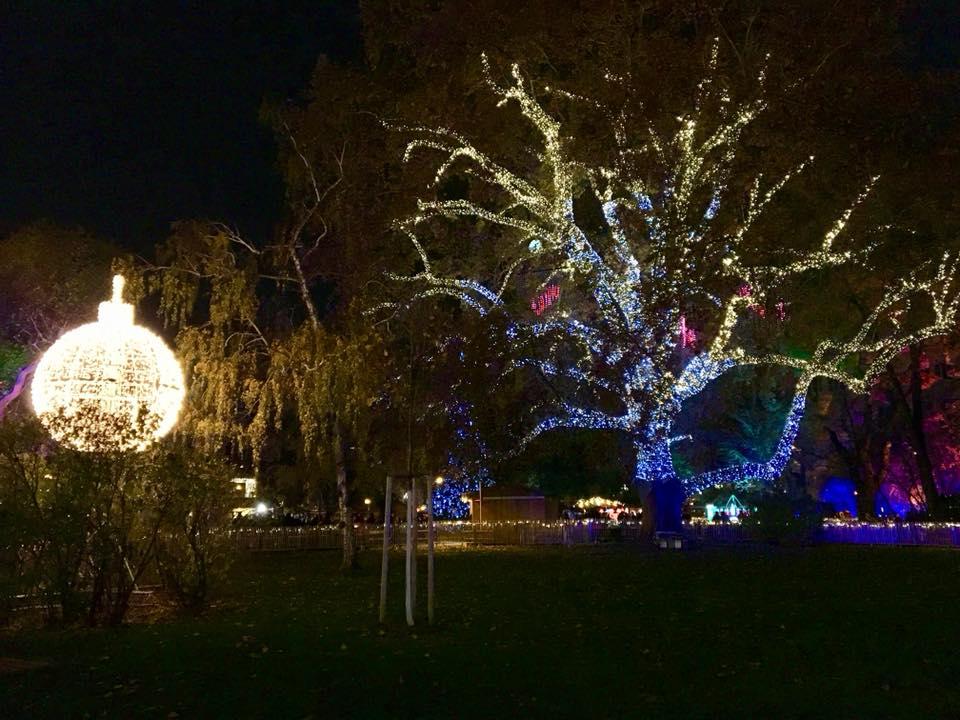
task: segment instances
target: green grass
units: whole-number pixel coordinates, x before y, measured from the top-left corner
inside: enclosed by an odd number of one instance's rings
[[[0,636],[0,655],[52,660],[52,668],[0,677],[0,717],[166,717],[173,711],[181,717],[370,718],[837,717],[957,717],[960,713],[960,608],[960,554],[946,549],[830,547],[799,549],[728,548],[657,554],[629,547],[451,552],[438,557],[438,627],[407,629],[403,622],[399,556],[394,562],[391,619],[382,632],[376,622],[379,558],[367,554],[356,578],[336,575],[337,556],[324,552],[245,556],[235,565],[221,603],[204,616],[114,630],[22,632]]]

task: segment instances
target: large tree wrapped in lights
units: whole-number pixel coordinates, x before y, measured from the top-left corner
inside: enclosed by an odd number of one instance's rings
[[[759,337],[748,320],[764,314],[785,316],[784,300],[810,275],[863,272],[877,252],[884,227],[852,234],[851,217],[879,180],[872,177],[810,244],[757,232],[787,183],[813,161],[809,157],[771,180],[758,174],[746,183],[741,176],[744,132],[764,110],[763,76],[758,77],[756,98],[736,102],[718,77],[715,45],[706,78],[697,86],[691,109],[666,125],[631,109],[628,96],[622,108],[547,87],[537,91],[516,65],[502,82],[483,58],[487,81],[502,106],[515,106],[535,141],[520,166],[501,161],[452,129],[402,126],[412,137],[404,157],[409,161],[425,152],[440,157],[433,180],[435,196],[418,201],[416,212],[397,223],[416,251],[417,269],[394,279],[409,286],[411,299],[449,295],[491,321],[510,349],[505,372],[532,371],[550,389],[549,398],[537,405],[517,450],[547,432],[564,429],[607,429],[628,434],[636,450],[635,479],[638,483],[667,484],[691,494],[715,484],[777,479],[789,459],[811,382],[826,377],[862,392],[904,346],[951,330],[957,317],[956,258],[944,253],[899,278],[877,284],[872,306],[854,324],[841,317],[823,327],[806,352],[789,352]],[[794,371],[793,397],[772,455],[766,459],[681,476],[674,464],[675,425],[683,404],[735,367],[775,365]],[[466,222],[497,259],[494,266],[478,272],[457,253],[436,251],[427,238],[449,232],[451,221]],[[584,143],[548,102],[590,113],[609,128],[608,144]],[[582,217],[583,197],[598,199],[603,220],[599,228]],[[469,191],[450,191],[451,178],[469,178]]]

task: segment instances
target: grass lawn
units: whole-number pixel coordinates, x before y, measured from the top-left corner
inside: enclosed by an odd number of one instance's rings
[[[722,548],[663,554],[626,547],[446,552],[438,557],[438,626],[407,629],[403,622],[400,557],[394,561],[391,622],[381,631],[375,621],[380,559],[368,553],[357,577],[337,576],[337,555],[325,552],[246,555],[237,560],[219,604],[202,616],[112,630],[32,631],[0,634],[0,656],[51,660],[51,668],[0,676],[0,718],[125,717],[312,718],[713,717],[924,718],[960,716],[960,604],[960,552],[940,549],[831,547],[797,549]]]

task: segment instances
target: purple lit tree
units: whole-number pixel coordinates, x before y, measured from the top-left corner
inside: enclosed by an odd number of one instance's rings
[[[453,130],[409,125],[399,129],[412,135],[404,159],[425,151],[440,156],[433,181],[435,196],[419,200],[416,212],[397,223],[416,251],[417,267],[393,279],[410,287],[409,300],[451,296],[502,329],[507,372],[533,372],[550,389],[549,398],[532,408],[531,423],[514,452],[546,432],[564,429],[605,429],[628,434],[636,450],[634,480],[662,490],[672,508],[665,526],[679,520],[679,499],[713,485],[777,479],[790,456],[812,380],[826,377],[863,393],[902,347],[951,330],[957,316],[956,258],[948,254],[917,267],[901,278],[876,289],[872,310],[852,328],[844,317],[829,321],[807,351],[787,353],[752,329],[758,316],[782,320],[787,310],[782,298],[796,296],[801,278],[830,271],[854,274],[869,264],[878,245],[871,238],[891,227],[876,227],[859,238],[851,237],[850,218],[878,182],[875,176],[813,243],[792,245],[781,224],[774,242],[762,226],[779,191],[813,160],[809,157],[771,182],[758,173],[746,183],[739,176],[744,131],[765,109],[762,73],[755,98],[736,103],[719,78],[715,44],[706,78],[698,85],[690,111],[663,123],[631,108],[629,88],[621,108],[548,87],[537,93],[515,64],[507,81],[498,81],[484,56],[486,80],[501,105],[515,105],[535,140],[521,169],[511,169]],[[792,369],[797,383],[773,454],[764,462],[746,462],[681,477],[673,463],[674,424],[684,403],[734,367],[772,365]],[[610,131],[607,145],[600,149],[579,139],[559,112],[547,110],[547,100],[573,112],[590,113]],[[487,248],[467,256],[428,244],[428,237],[449,233],[448,221],[469,222]],[[558,283],[564,287],[563,299],[530,315],[530,278],[536,278],[536,294]],[[595,232],[579,208],[593,197],[602,208],[603,228]],[[468,190],[453,198],[447,189],[451,178],[468,178]],[[493,257],[492,267],[477,269],[480,257]]]

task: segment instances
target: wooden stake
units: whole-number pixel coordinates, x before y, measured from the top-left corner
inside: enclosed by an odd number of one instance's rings
[[[427,604],[428,624],[434,624],[434,544],[435,540],[434,535],[435,531],[434,524],[432,492],[433,489],[431,479],[427,476],[426,483],[427,537]]]
[[[406,518],[407,520],[406,535],[405,594],[405,607],[407,624],[412,627],[414,623],[413,587],[414,583],[414,557],[413,553],[415,495],[412,477],[407,496]]]
[[[379,620],[381,624],[385,623],[386,615],[388,570],[390,538],[392,526],[392,476],[388,475],[385,482],[384,520],[383,525],[383,541],[380,590]]]
[[[417,486],[416,476],[411,475],[410,480],[410,488],[413,504],[413,512],[412,517],[413,521],[412,550],[411,582],[412,588],[411,593],[412,597],[411,602],[414,614],[416,612],[418,589],[418,585],[417,576],[419,528],[418,523],[419,490]]]

